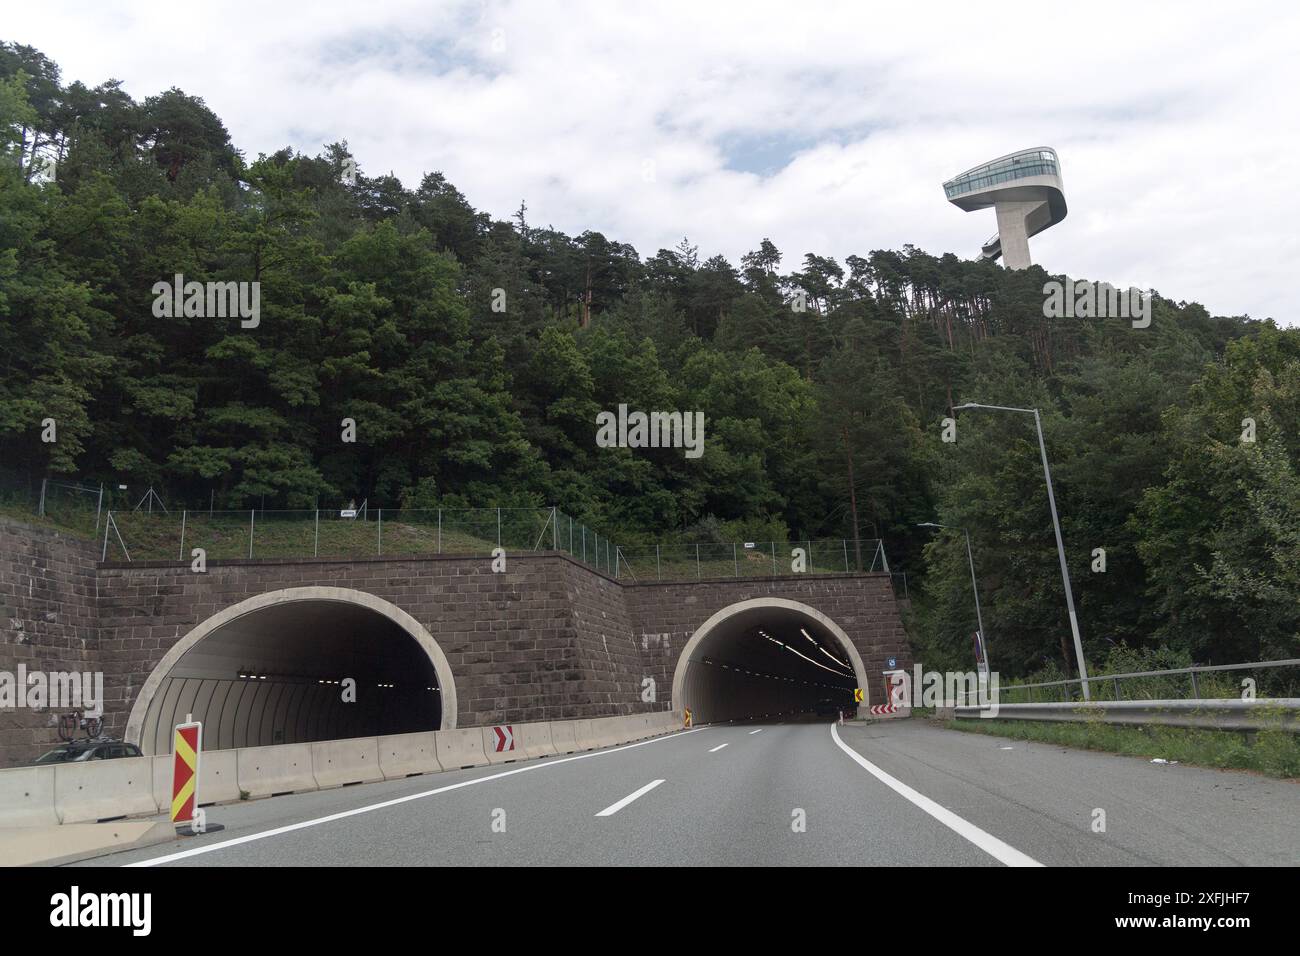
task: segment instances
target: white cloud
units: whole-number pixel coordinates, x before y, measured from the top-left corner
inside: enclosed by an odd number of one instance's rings
[[[478,207],[505,218],[526,198],[532,221],[575,233],[592,228],[650,255],[688,235],[705,256],[721,251],[734,261],[768,235],[795,266],[806,251],[842,257],[912,243],[933,253],[971,255],[996,228],[991,213],[964,214],[944,201],[940,183],[966,167],[1017,148],[1051,144],[1061,156],[1070,216],[1032,242],[1033,255],[1047,268],[1200,301],[1216,313],[1300,319],[1293,264],[1299,254],[1300,192],[1293,186],[1300,127],[1290,96],[1300,85],[1300,9],[1290,4],[1104,3],[983,7],[969,3],[843,4],[540,2],[318,2],[305,9],[266,2],[195,6],[124,3],[91,6],[47,1],[6,10],[5,39],[37,45],[63,67],[64,77],[92,84],[117,76],[138,100],[174,85],[205,98],[249,156],[290,145],[313,154],[333,139],[347,139],[367,173],[394,171],[410,186],[438,168]],[[747,172],[746,158],[726,149],[762,142],[799,150],[766,177]]]

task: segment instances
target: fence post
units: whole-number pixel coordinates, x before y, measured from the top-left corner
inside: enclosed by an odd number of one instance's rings
[[[250,532],[249,555],[249,560],[253,559],[255,518],[255,509],[250,509]]]
[[[695,547],[696,548],[697,570],[697,580],[701,580],[700,557],[699,544],[697,543]]]
[[[496,510],[497,512],[497,547],[501,548],[501,510],[499,506]]]
[[[441,554],[442,522],[442,509],[438,508],[437,529],[437,554]]]
[[[558,509],[553,505],[551,519],[552,519],[553,541],[553,550],[557,551],[559,550],[558,541]]]
[[[846,574],[849,570],[849,567],[847,551],[847,539],[842,539],[842,544],[844,552],[845,568]]]
[[[734,577],[739,578],[737,550],[736,544],[733,540],[733,565]]]
[[[771,542],[772,552],[772,558],[773,576],[777,576],[777,569],[775,553],[775,541]]]
[[[382,557],[382,507],[378,511],[378,517],[377,526],[378,530],[377,545],[377,555]]]
[[[314,540],[313,557],[318,557],[319,551],[319,509],[317,508],[314,514]]]
[[[184,559],[184,543],[187,518],[187,510],[183,510],[182,519],[182,525],[178,560],[183,561]]]
[[[582,560],[585,564],[587,560],[586,539],[586,529],[585,522],[581,529],[582,533],[581,537],[582,545]]]
[[[656,544],[656,579],[661,581],[660,547],[660,545]]]
[[[42,479],[38,510],[38,517],[45,517],[45,508],[46,490],[48,478],[44,478]]]
[[[1115,696],[1115,700],[1118,701],[1121,699],[1121,695],[1120,684],[1118,678],[1113,679],[1113,684]]]
[[[97,506],[97,512],[95,530],[97,533],[101,518],[102,504],[104,488],[102,481],[100,484]]]
[[[1193,696],[1193,699],[1199,699],[1199,691],[1197,678],[1195,670],[1190,672],[1190,673]]]
[[[811,543],[811,539],[808,540],[807,561],[807,566],[809,573],[814,573],[813,559]]]
[[[106,516],[105,525],[105,532],[101,561],[106,561],[107,546],[109,526],[111,519],[111,508]]]

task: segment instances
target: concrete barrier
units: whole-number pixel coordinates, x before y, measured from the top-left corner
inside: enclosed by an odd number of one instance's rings
[[[420,774],[439,772],[443,769],[437,758],[435,731],[395,735],[379,736],[377,740],[380,769],[385,779],[398,779]]]
[[[236,751],[238,788],[253,797],[263,797],[281,793],[315,791],[317,787],[312,767],[311,744],[287,744],[248,748],[241,748]]]
[[[600,748],[608,747],[627,742],[624,736],[626,729],[625,722],[627,718],[617,717],[604,717],[592,719],[592,731],[595,741],[594,746]]]
[[[579,719],[569,722],[573,727],[577,749],[582,751],[596,749],[599,745],[593,729],[593,719]]]
[[[160,812],[153,793],[153,758],[144,756],[60,764],[55,766],[54,789],[54,805],[61,823],[79,823],[128,816],[152,815]]]
[[[683,716],[671,710],[654,715],[653,724],[657,735],[661,735],[674,732],[683,729]]]
[[[312,772],[318,789],[325,789],[352,784],[376,782],[385,779],[380,767],[377,737],[361,737],[310,743]]]
[[[237,775],[237,751],[233,750],[201,751],[198,790],[198,806],[238,801],[240,796]],[[174,754],[152,756],[153,766],[153,795],[160,812],[170,814],[172,795]]]
[[[166,843],[177,840],[176,829],[167,821],[119,821],[109,823],[86,823],[20,828],[0,828],[0,860],[4,866],[52,866],[88,859],[108,853]]]
[[[632,732],[634,733],[634,740],[644,740],[656,735],[652,725],[653,714],[637,714],[630,718]]]
[[[483,734],[481,728],[436,731],[436,748],[439,762],[446,771],[487,765],[489,761],[483,748]]]
[[[547,722],[535,722],[515,725],[515,731],[517,746],[521,746],[526,757],[530,759],[557,755],[558,751],[552,736],[552,724]]]
[[[562,755],[574,753],[582,749],[576,739],[576,721],[554,721],[549,724],[552,741],[557,754]]]
[[[199,805],[231,802],[240,800],[240,790],[237,777],[237,753],[233,750],[215,750],[201,754],[200,761],[199,790]]]
[[[55,808],[55,775],[53,766],[15,768],[0,771],[0,828],[45,826],[59,824],[59,818]]]
[[[511,750],[496,751],[497,739],[495,728],[491,726],[481,728],[484,754],[490,764],[499,764],[516,762],[527,758],[519,740],[519,725],[509,725],[513,746]]]

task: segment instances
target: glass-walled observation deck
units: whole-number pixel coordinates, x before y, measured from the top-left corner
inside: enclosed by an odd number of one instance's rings
[[[1017,152],[976,167],[944,183],[945,196],[950,200],[969,193],[979,191],[1003,183],[1034,176],[1059,176],[1059,162],[1055,151],[1049,148],[1039,148]]]

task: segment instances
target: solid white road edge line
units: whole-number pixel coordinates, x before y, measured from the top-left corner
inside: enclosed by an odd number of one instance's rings
[[[622,746],[555,759],[548,759],[524,766],[434,789],[264,831],[146,860],[125,864],[126,867],[147,867],[175,861],[320,825],[443,793],[518,774],[596,756],[604,755],[651,744],[701,731],[708,728],[701,727],[672,733],[664,736]]]
[[[913,804],[1003,864],[1010,866],[1041,867],[1039,862],[962,818],[885,772],[842,741],[838,734],[835,724],[830,724],[831,735],[835,743],[856,762],[880,781]]]
[[[762,732],[763,728],[758,728],[760,729],[753,730],[749,732],[749,736],[750,735],[756,734]]]
[[[722,749],[728,745],[726,742],[722,744],[707,751],[710,753],[714,753]]]
[[[657,779],[642,787],[596,814],[597,817],[606,817],[611,816],[664,782],[664,779]]]

